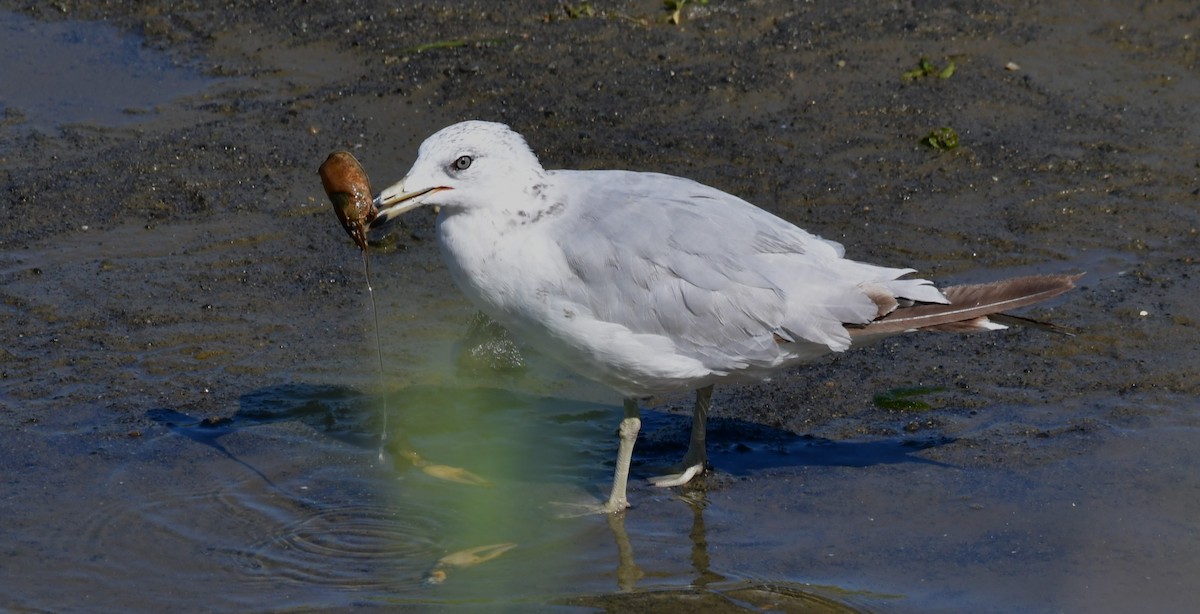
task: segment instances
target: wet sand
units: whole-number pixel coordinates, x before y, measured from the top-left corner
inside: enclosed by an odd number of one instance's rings
[[[215,610],[460,603],[488,606],[718,608],[768,607],[920,611],[1184,610],[1198,599],[1200,483],[1194,456],[1200,371],[1195,253],[1200,239],[1199,10],[1186,1],[1136,7],[1095,1],[1062,8],[987,2],[860,7],[768,1],[691,6],[678,27],[664,22],[660,2],[592,3],[593,14],[571,17],[558,1],[497,10],[485,2],[337,7],[74,2],[31,8],[0,2],[42,21],[105,21],[210,82],[201,92],[126,113],[132,121],[51,125],[9,104],[0,120],[0,291],[6,343],[0,350],[0,464],[9,485],[1,501],[0,607],[69,610],[200,606]],[[552,506],[515,519],[531,498],[584,500],[607,487],[619,400],[536,359],[517,373],[455,368],[473,311],[451,285],[439,261],[430,212],[415,211],[395,230],[395,248],[373,255],[393,422],[411,445],[490,477],[527,498],[514,504],[499,487],[483,495],[446,494],[402,462],[377,463],[374,447],[375,346],[359,257],[326,203],[315,169],[331,150],[348,148],[361,160],[377,189],[402,176],[424,136],[468,117],[504,121],[523,133],[548,168],[628,168],[684,175],[736,194],[845,246],[854,259],[913,268],[945,285],[1039,272],[1087,272],[1079,290],[1022,314],[1071,328],[1073,337],[1025,329],[975,336],[913,335],[840,355],[759,385],[718,388],[710,431],[714,472],[696,487],[662,491],[637,483],[623,524],[592,518],[555,524]],[[635,479],[675,461],[686,446],[687,395],[653,400],[634,466]],[[419,583],[437,553],[507,539],[519,535],[509,578],[460,576],[433,590]],[[370,565],[346,550],[297,560],[294,537],[339,539],[338,522],[364,528],[344,541],[406,545],[372,550]],[[955,128],[961,145],[941,152],[919,141],[943,125]],[[888,406],[879,395],[917,386],[925,407]],[[463,505],[513,513],[485,531]],[[923,56],[954,75],[902,79]],[[452,424],[426,413],[439,402],[458,409]],[[513,440],[476,442],[477,422]],[[558,453],[544,468],[521,457]],[[519,391],[473,396],[460,389]]]

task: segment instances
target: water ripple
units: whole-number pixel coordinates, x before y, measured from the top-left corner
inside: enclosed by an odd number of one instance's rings
[[[440,550],[435,536],[440,529],[432,514],[410,515],[389,507],[358,505],[350,505],[318,510],[304,517],[297,517],[277,528],[271,535],[236,554],[243,558],[246,573],[260,580],[275,582],[282,578],[303,584],[318,584],[352,589],[417,587],[423,573],[436,559]]]

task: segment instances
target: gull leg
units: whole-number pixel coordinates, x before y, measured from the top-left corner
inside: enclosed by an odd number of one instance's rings
[[[696,401],[694,409],[691,433],[688,449],[682,462],[677,465],[672,469],[673,473],[653,478],[650,480],[655,486],[664,487],[680,486],[685,484],[704,471],[707,463],[706,444],[705,440],[706,436],[707,415],[711,407],[711,397],[714,387],[710,385],[696,391]]]
[[[629,471],[635,442],[640,428],[640,414],[636,399],[628,398],[624,400],[624,417],[620,425],[620,441],[612,489],[609,500],[605,506],[605,511],[612,513],[619,512],[629,507],[626,491]]]

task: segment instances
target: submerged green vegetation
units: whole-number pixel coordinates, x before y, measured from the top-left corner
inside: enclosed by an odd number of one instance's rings
[[[912,387],[900,387],[876,394],[873,398],[873,403],[878,407],[883,409],[903,411],[925,411],[931,409],[931,405],[915,397],[919,397],[943,391],[943,387],[914,386]]]

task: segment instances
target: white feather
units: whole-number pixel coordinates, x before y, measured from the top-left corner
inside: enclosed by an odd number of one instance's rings
[[[466,121],[428,138],[404,183],[406,191],[439,188],[422,197],[422,203],[441,205],[437,229],[445,260],[456,282],[476,305],[528,343],[581,373],[631,396],[698,388],[728,378],[761,378],[778,368],[851,347],[846,324],[865,324],[876,317],[878,307],[862,287],[883,288],[904,300],[945,303],[946,299],[926,280],[898,279],[912,270],[876,266],[845,259],[842,246],[807,232],[739,198],[690,180],[661,174],[620,171],[544,171],[520,136],[499,124]],[[468,169],[454,168],[463,155],[471,158]]]

